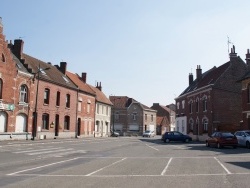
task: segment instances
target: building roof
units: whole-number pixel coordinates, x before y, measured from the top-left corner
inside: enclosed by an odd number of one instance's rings
[[[22,57],[22,59],[26,60],[24,61],[24,65],[28,70],[28,71],[34,74],[38,73],[39,69],[39,65],[40,67],[40,73],[39,71],[40,80],[46,81],[49,82],[54,83],[61,86],[66,87],[73,89],[77,89],[76,85],[65,75],[54,66],[52,64],[44,62],[28,55],[27,54],[23,54]]]
[[[217,80],[219,79],[221,75],[225,72],[230,65],[230,61],[218,67],[215,66],[209,70],[203,73],[201,79],[198,81],[196,78],[183,92],[179,95],[181,96],[187,93],[189,93],[193,91],[197,90],[206,86],[213,85],[215,85]]]
[[[11,54],[15,63],[16,63],[16,66],[19,72],[20,71],[28,74],[32,74],[28,72],[28,71],[16,56],[11,52]]]
[[[96,101],[102,103],[110,105],[112,105],[112,103],[101,90],[93,86],[89,85],[94,92],[96,96]]]
[[[78,86],[79,90],[86,93],[94,96],[96,95],[95,91],[91,88],[91,86],[83,81],[79,75],[72,73],[68,71],[66,71],[66,75],[70,78],[73,83],[74,81],[74,84]]]

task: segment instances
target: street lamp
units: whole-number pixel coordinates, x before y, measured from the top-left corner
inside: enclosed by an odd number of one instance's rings
[[[33,113],[33,121],[32,136],[32,140],[35,140],[36,135],[37,131],[37,108],[38,94],[39,84],[40,76],[40,72],[42,72],[42,71],[50,69],[50,67],[44,68],[46,69],[42,69],[41,70],[40,65],[39,63],[38,70],[34,75],[34,78],[37,73],[37,83],[36,94],[35,107],[35,111]]]

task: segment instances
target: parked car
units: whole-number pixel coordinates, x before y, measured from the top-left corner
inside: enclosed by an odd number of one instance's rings
[[[114,131],[115,132],[111,131],[111,137],[118,137],[120,134],[118,132]]]
[[[164,143],[168,142],[167,143],[171,141],[178,141],[187,142],[192,141],[192,138],[190,136],[186,135],[183,134],[177,131],[171,131],[169,132],[165,132],[162,136],[162,141],[166,142]]]
[[[155,135],[154,131],[148,130],[146,130],[143,134],[142,136],[145,137],[154,137]]]
[[[250,130],[242,130],[244,131],[239,131],[235,132],[235,136],[236,136],[238,141],[238,145],[248,147],[246,148],[250,149]]]
[[[237,137],[231,133],[229,132],[214,132],[211,136],[206,139],[206,145],[207,147],[214,146],[218,148],[221,148],[225,146],[232,146],[233,148],[237,148],[238,142]]]

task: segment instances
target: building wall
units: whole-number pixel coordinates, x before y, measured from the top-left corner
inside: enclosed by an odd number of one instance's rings
[[[40,80],[39,83],[38,93],[37,110],[37,137],[40,138],[42,134],[43,135],[47,138],[54,138],[55,136],[56,126],[52,124],[56,121],[56,115],[59,115],[59,129],[58,138],[63,137],[76,137],[76,126],[77,100],[77,91],[62,87],[58,85],[55,85],[51,83]],[[42,128],[42,116],[44,113],[49,114],[49,123],[50,125],[48,130]],[[49,103],[50,104],[45,104],[44,101],[44,91],[46,87],[50,90]],[[64,126],[64,120],[65,116],[69,116],[70,118],[70,123],[69,130],[65,129]],[[69,94],[70,96],[70,108],[66,108],[66,95]],[[60,93],[60,106],[56,105],[57,94],[58,90]],[[36,110],[35,109],[35,102],[33,102],[32,111]],[[37,81],[36,79],[36,83],[37,85]]]
[[[93,134],[95,127],[95,97],[90,95],[86,94],[80,92],[78,95],[78,99],[77,116],[78,120],[77,121],[78,126],[80,126],[80,133],[78,133],[78,136],[93,136]]]
[[[96,106],[95,123],[95,131],[93,133],[95,137],[101,137],[108,136],[110,135],[111,123],[110,124],[111,116],[111,106],[103,103],[97,102],[96,101]]]

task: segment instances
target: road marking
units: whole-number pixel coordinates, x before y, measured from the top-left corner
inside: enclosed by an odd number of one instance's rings
[[[9,174],[6,175],[11,175],[9,176],[14,175],[20,173],[29,171],[42,168],[54,165],[58,164],[63,163],[74,160],[79,159],[78,157],[76,158],[75,158],[67,160],[57,162],[48,164],[49,165],[45,165],[32,168],[20,171],[19,171]]]
[[[173,158],[170,158],[167,164],[161,174],[163,176],[167,170],[167,169],[169,166]]]
[[[63,151],[71,151],[74,149],[70,148],[68,149],[63,149],[50,151],[46,151],[33,153],[28,153],[28,155],[37,155],[42,154],[55,153]]]
[[[223,168],[227,173],[228,174],[232,174],[219,160],[219,158],[218,160],[215,156],[214,158]]]
[[[158,151],[160,150],[156,148],[147,144],[146,143],[147,146],[157,151]]]
[[[35,150],[28,150],[24,151],[12,152],[17,154],[22,153],[26,153],[40,151],[44,151],[53,149],[53,150],[57,149],[61,149],[63,147],[60,147],[56,148],[50,148]]]
[[[90,176],[104,169],[114,165],[121,162],[127,158],[124,158],[111,164],[102,168],[95,171],[86,175],[86,176]]]

